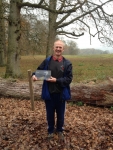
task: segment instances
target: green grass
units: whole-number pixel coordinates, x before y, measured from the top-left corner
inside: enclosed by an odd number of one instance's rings
[[[107,54],[103,55],[99,55],[83,56],[65,55],[65,57],[69,59],[72,63],[73,67],[73,82],[81,82],[94,79],[100,81],[105,80],[108,76],[113,77],[113,54]],[[30,69],[32,72],[35,71],[39,64],[44,60],[45,56],[40,56],[42,55],[37,56],[33,56],[34,55],[30,56],[22,56],[21,59],[21,63],[20,65],[22,73],[23,79],[23,80],[27,80],[28,76],[27,71],[28,70]],[[0,67],[0,76],[3,77],[5,73],[5,67]]]

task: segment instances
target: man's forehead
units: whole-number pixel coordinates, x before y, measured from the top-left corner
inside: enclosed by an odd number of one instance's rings
[[[57,46],[57,45],[60,46],[64,46],[64,43],[59,41],[60,42],[55,42],[54,45]]]

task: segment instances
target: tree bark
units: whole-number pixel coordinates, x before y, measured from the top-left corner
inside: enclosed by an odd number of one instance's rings
[[[5,64],[5,48],[6,50],[5,41],[5,27],[3,15],[4,14],[3,9],[3,2],[4,1],[0,0],[0,66],[4,66]]]
[[[75,102],[82,102],[86,104],[89,104],[103,106],[113,106],[113,79],[110,79],[98,84],[91,82],[90,82],[86,84],[82,83],[74,84],[72,82],[71,87],[71,93],[72,97],[70,101]],[[0,96],[5,97],[9,97],[23,99],[30,99],[29,83],[27,82],[23,82],[17,81],[13,79],[7,80],[0,78]],[[37,100],[41,100],[41,93],[42,85],[42,81],[36,81],[38,82],[33,82],[33,87],[34,99]]]
[[[17,0],[11,0],[10,3],[10,10],[9,19],[8,40],[8,48],[7,63],[6,72],[5,76],[8,77],[10,76],[15,77],[19,77],[21,75],[20,66],[20,58],[19,43],[18,44],[21,35],[20,30],[20,7],[18,7],[17,2]]]
[[[103,82],[98,84],[94,84],[92,81],[87,84],[82,84],[84,83],[79,84],[75,84],[77,85],[71,87],[72,100],[70,101],[76,101],[76,102],[80,101],[87,104],[107,106],[113,106],[113,82],[112,82],[109,80]]]
[[[50,56],[52,54],[52,50],[53,46],[56,36],[57,32],[56,34],[57,27],[56,29],[56,24],[57,14],[50,12],[49,13],[49,28],[48,37],[47,44],[46,57]],[[51,9],[56,10],[56,6],[57,0],[52,1],[54,0],[50,0],[50,6],[49,4],[50,8]]]

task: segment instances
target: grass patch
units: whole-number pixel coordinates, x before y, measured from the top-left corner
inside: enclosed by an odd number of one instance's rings
[[[72,62],[73,68],[73,82],[82,82],[82,81],[96,78],[98,80],[105,80],[108,76],[113,77],[113,69],[112,65],[113,59],[113,54],[106,54],[102,55],[93,55],[87,56],[67,55],[63,56],[67,58]],[[30,55],[32,56],[22,56],[21,58],[20,65],[22,73],[23,79],[23,80],[27,80],[28,77],[27,70],[29,70],[29,68],[32,72],[36,70],[39,64],[44,60],[45,56],[40,55],[36,56],[34,55]],[[3,77],[5,73],[5,67],[0,67],[0,76]]]

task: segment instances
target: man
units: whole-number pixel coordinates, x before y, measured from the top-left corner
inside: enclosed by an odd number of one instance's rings
[[[54,42],[53,51],[53,55],[45,59],[40,65],[37,69],[38,70],[51,70],[51,77],[43,82],[42,91],[42,98],[45,102],[47,119],[48,127],[48,138],[52,138],[55,130],[57,131],[58,135],[59,138],[63,139],[63,127],[64,123],[65,107],[66,100],[68,100],[71,98],[70,87],[71,86],[69,86],[72,80],[72,66],[71,62],[63,57],[62,54],[64,50],[64,46],[65,46],[64,42],[60,40],[58,40]],[[38,80],[34,73],[33,72],[32,78],[34,81]],[[57,116],[56,124],[55,126],[55,111],[56,113],[56,118]],[[56,125],[56,129],[55,128]]]

